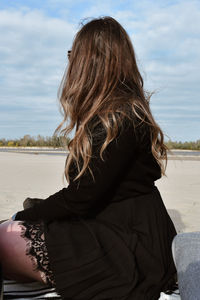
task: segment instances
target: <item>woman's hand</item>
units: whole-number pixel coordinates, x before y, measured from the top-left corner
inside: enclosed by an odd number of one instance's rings
[[[29,197],[25,199],[23,203],[23,208],[25,209],[33,207],[34,205],[41,202],[42,200],[43,202],[43,199],[35,198],[29,198]]]
[[[9,218],[9,220],[10,220],[14,221],[15,219],[15,217],[17,213],[14,214],[14,215]]]

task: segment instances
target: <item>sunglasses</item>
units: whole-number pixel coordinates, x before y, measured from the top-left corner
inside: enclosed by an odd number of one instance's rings
[[[68,50],[67,55],[69,60],[70,57],[71,51],[72,50]]]

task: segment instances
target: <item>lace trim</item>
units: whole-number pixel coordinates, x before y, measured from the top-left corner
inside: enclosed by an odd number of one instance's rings
[[[21,228],[21,232],[20,236],[26,241],[26,253],[30,258],[32,262],[34,271],[40,272],[41,277],[45,283],[51,286],[55,287],[55,281],[52,270],[51,270],[49,262],[48,253],[45,242],[44,233],[44,224],[42,223],[29,223],[25,221],[21,221],[20,220],[19,225]]]

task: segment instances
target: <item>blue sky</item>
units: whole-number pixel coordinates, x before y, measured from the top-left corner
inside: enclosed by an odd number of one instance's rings
[[[200,1],[186,0],[177,1],[159,0],[122,1],[116,0],[107,1],[45,0],[1,0],[0,5],[0,129],[0,138],[17,138],[27,134],[34,136],[40,134],[44,136],[51,136],[58,125],[62,120],[57,99],[57,93],[59,85],[67,65],[67,51],[71,46],[75,34],[79,28],[82,19],[109,15],[117,19],[124,27],[131,37],[136,54],[139,68],[144,79],[145,89],[156,92],[151,99],[151,108],[155,118],[165,133],[166,139],[170,138],[179,141],[190,141],[200,139],[200,18]]]

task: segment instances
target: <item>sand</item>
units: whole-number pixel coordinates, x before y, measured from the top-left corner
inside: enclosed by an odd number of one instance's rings
[[[64,165],[66,157],[57,155],[42,155],[18,153],[14,153],[0,152],[0,220],[8,218],[16,212],[22,209],[22,202],[28,197],[42,198],[44,199],[58,191],[65,186],[66,188],[68,183],[63,184],[63,179]],[[173,159],[168,161],[167,172],[167,177],[163,177],[159,180],[156,183],[165,204],[178,232],[200,231],[200,160],[177,160]]]

